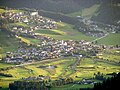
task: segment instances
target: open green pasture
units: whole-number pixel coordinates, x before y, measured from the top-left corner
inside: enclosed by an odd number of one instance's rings
[[[9,11],[17,13],[18,12],[23,12],[23,10],[7,10],[0,8],[0,13],[8,12]]]
[[[45,35],[62,35],[62,33],[58,30],[45,29],[41,29],[43,30],[37,30],[34,32],[39,33]],[[64,33],[64,32],[63,31],[63,33]]]
[[[57,87],[52,88],[49,90],[72,90],[82,88],[92,88],[94,86],[92,85],[88,85],[90,84],[85,85],[73,84],[67,84],[69,85],[65,85]]]
[[[8,24],[11,26],[15,26],[18,27],[16,26],[26,27],[30,27],[28,25],[22,22],[18,22],[16,23],[12,23]]]
[[[12,66],[14,66],[14,64],[10,64],[4,63],[1,62],[0,64],[0,68],[6,68]]]
[[[113,34],[109,34],[108,36],[97,41],[99,45],[100,44],[111,45],[117,45],[118,44],[119,46],[120,42],[120,33],[111,33]]]

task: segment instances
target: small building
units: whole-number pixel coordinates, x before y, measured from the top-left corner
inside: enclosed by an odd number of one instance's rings
[[[38,15],[38,12],[33,12],[29,15],[33,16]]]

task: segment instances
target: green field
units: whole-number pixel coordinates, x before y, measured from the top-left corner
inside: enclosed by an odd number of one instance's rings
[[[17,13],[18,12],[23,12],[23,10],[9,10],[9,11]],[[8,12],[8,10],[2,9],[0,7],[0,13]]]
[[[0,68],[4,68],[12,66],[14,66],[14,64],[10,64],[4,63],[0,63]]]
[[[79,16],[81,16],[89,19],[93,16],[95,15],[95,17],[98,13],[98,9],[99,11],[100,4],[96,4],[90,7],[86,8],[85,8],[77,12],[71,13],[66,15],[74,17]]]
[[[119,33],[115,33],[113,34],[109,34],[108,36],[97,41],[99,45],[100,44],[111,45],[117,45],[118,44],[119,46],[120,42],[120,34]]]
[[[62,35],[62,32],[61,34],[59,30],[53,30],[49,29],[51,30],[47,29],[43,29],[45,30],[36,30],[35,33],[39,33],[43,35]],[[63,31],[63,33],[64,33],[64,32]]]
[[[94,73],[100,72],[104,74],[104,75],[108,73],[116,72],[120,72],[120,67],[116,65],[105,63],[107,62],[101,62],[93,60],[95,59],[89,58],[85,58],[81,59],[80,63],[77,64],[77,66],[75,66],[75,70],[76,70],[74,73],[74,69],[71,68],[71,64],[73,67],[75,62],[77,59],[75,58],[70,57],[61,59],[46,60],[35,63],[33,63],[30,65],[20,66],[15,68],[4,71],[0,71],[3,73],[8,74],[10,74],[14,76],[10,78],[6,77],[1,77],[0,82],[0,86],[4,87],[8,87],[8,84],[13,81],[18,80],[24,77],[35,76],[41,75],[50,76],[52,80],[59,79],[57,78],[64,77],[62,78],[68,77],[72,77],[75,81],[82,80],[84,78],[90,78],[94,77]],[[0,63],[0,67],[4,68],[9,67],[13,66],[12,65]],[[81,86],[76,84],[74,85],[73,83],[73,86],[71,85],[70,84],[71,88],[82,87],[86,87],[85,85]],[[67,86],[65,85],[66,86],[61,86],[62,89],[65,90],[66,90]],[[50,66],[56,66],[56,68],[47,68]],[[53,89],[53,90],[57,90],[57,88],[61,88],[60,87],[56,87],[54,88]],[[44,68],[40,68],[39,66],[45,66]],[[90,85],[88,85],[88,87],[93,87]]]
[[[20,40],[28,45],[33,44],[35,45],[40,43],[41,41],[37,39],[33,38],[25,37],[19,37],[19,36],[16,38],[20,39]]]
[[[120,67],[115,65],[110,64],[103,62],[96,62],[92,59],[88,58],[86,58],[82,60],[80,64],[80,66],[77,66],[77,70],[76,73],[73,74],[69,77],[73,77],[76,81],[77,80],[84,78],[87,78],[94,77],[94,73],[98,72],[102,72],[104,74],[115,72],[119,72],[120,71]],[[75,78],[75,76],[79,77],[80,78]]]
[[[92,88],[94,86],[92,85],[85,85],[73,84],[70,84],[61,86],[53,88],[49,89],[51,90],[72,90],[82,88]]]
[[[74,30],[72,25],[61,22],[56,23],[58,24],[58,29],[56,30],[36,30],[35,32],[40,34],[52,37],[58,40],[86,40],[90,41],[96,39],[93,37],[87,36],[75,29]]]
[[[6,11],[4,9],[0,9],[0,13],[2,13]]]
[[[118,50],[106,50],[100,53],[103,55],[98,56],[100,55],[97,56],[99,59],[106,60],[111,62],[118,63],[120,62],[120,49],[116,49]]]
[[[26,27],[30,27],[26,24],[21,22],[16,22],[18,23],[11,23],[8,25],[13,26],[19,26]]]
[[[0,30],[0,57],[4,55],[6,53],[4,52],[12,51],[16,50],[18,46],[19,42],[20,41],[13,36],[10,36],[10,33],[7,32],[3,30]]]
[[[41,41],[37,39],[32,38],[24,37],[26,39],[32,44],[39,44]]]
[[[72,28],[74,27],[72,25],[60,22],[56,23],[58,24],[58,29],[56,30],[47,30],[49,29],[45,30],[47,29],[43,30],[37,30],[34,32],[41,34],[39,35],[44,35],[52,37],[59,40],[71,40],[69,39],[74,40],[86,40],[91,41],[97,38],[93,37],[87,36],[80,32]],[[119,46],[120,42],[120,39],[119,41],[120,37],[120,34],[118,33],[114,33],[110,34],[106,37],[99,40],[97,40],[98,44],[113,45],[117,45],[118,44]]]

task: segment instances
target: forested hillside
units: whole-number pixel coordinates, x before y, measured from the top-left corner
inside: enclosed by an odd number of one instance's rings
[[[22,7],[34,8],[39,9],[43,9],[49,11],[53,11],[57,12],[68,13],[78,11],[82,8],[88,7],[95,3],[97,3],[97,1],[93,0],[21,0],[23,1],[19,0],[0,0],[1,5],[0,3],[0,5],[11,7],[19,8]]]
[[[0,6],[5,6],[13,8],[21,8],[25,7],[30,8],[40,9],[48,11],[57,12],[67,14],[72,13],[81,12],[81,10],[83,11],[87,8],[89,8],[97,4],[98,5],[100,6],[96,12],[98,14],[92,15],[92,19],[96,21],[107,23],[110,23],[117,22],[118,19],[120,19],[120,11],[119,13],[120,7],[120,3],[119,5],[120,1],[118,0],[21,0],[23,1],[19,0],[0,0]],[[87,12],[92,12],[92,10],[91,10]]]

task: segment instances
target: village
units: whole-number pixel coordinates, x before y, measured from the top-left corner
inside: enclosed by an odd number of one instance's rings
[[[37,14],[39,13],[36,11],[32,12],[22,11],[18,12],[14,12],[10,9],[7,9],[6,12],[0,14],[0,18],[2,19],[6,19],[10,22],[6,23],[9,25],[11,31],[17,34],[17,35],[26,34],[31,34],[34,30],[41,29],[53,29],[57,28],[56,22],[54,20],[46,18]],[[1,25],[5,23],[3,22],[2,22]],[[16,25],[17,24],[19,25]]]
[[[118,33],[120,30],[120,28],[119,23],[120,25],[119,20],[116,25],[105,24],[103,23],[93,21],[89,19],[86,19],[80,16],[77,16],[78,19],[80,23],[80,25],[76,27],[80,30],[78,31],[80,31],[84,33],[89,36],[96,37],[101,37],[105,36],[109,33]]]
[[[21,22],[22,23],[28,26],[10,25],[10,30],[15,33],[15,36],[18,37],[22,35],[29,36],[36,39],[40,40],[40,42],[37,46],[33,45],[28,45],[30,46],[25,45],[24,43],[20,41],[20,44],[18,48],[15,52],[6,52],[6,57],[2,58],[2,62],[3,61],[7,63],[13,63],[18,64],[30,62],[42,60],[47,59],[52,59],[57,58],[70,56],[77,57],[83,57],[90,56],[90,53],[92,56],[96,56],[101,50],[111,48],[104,45],[95,45],[97,44],[93,42],[89,42],[85,40],[78,41],[70,40],[56,40],[50,37],[42,35],[38,35],[34,32],[33,32],[34,30],[43,29],[49,29],[49,30],[57,28],[57,25],[55,21],[51,19],[49,19],[39,15],[38,12],[27,12],[23,11],[19,12],[13,12],[10,8],[8,11],[0,15],[1,18],[4,19],[8,19],[8,24]],[[92,23],[89,21],[83,20],[83,22],[89,25]],[[100,37],[104,35],[105,34],[100,34]],[[96,25],[95,27],[97,27]],[[83,53],[84,52],[86,53]]]

